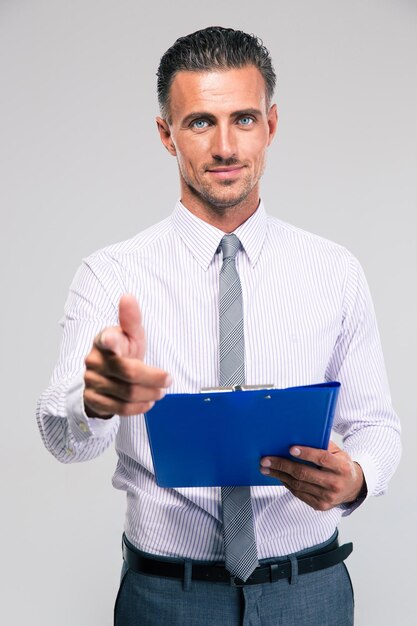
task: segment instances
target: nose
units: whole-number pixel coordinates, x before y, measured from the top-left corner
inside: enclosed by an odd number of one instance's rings
[[[213,159],[221,161],[237,157],[237,148],[233,128],[228,124],[223,124],[225,125],[218,124],[213,135],[212,147],[211,145]]]

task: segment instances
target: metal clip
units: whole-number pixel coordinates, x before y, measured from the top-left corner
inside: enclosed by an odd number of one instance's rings
[[[211,387],[201,388],[200,393],[215,393],[219,392],[242,391],[248,391],[263,390],[274,389],[274,384],[251,385],[241,384],[243,385],[238,385],[223,387]]]

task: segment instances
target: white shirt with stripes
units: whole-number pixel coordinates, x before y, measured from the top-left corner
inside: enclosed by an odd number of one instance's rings
[[[146,362],[169,372],[174,380],[169,392],[199,392],[200,388],[218,386],[218,297],[221,256],[217,249],[224,233],[193,215],[179,201],[171,216],[129,240],[98,251],[85,260],[74,278],[66,304],[61,351],[50,385],[40,398],[36,417],[46,447],[64,464],[95,458],[114,442],[119,457],[112,484],[127,493],[126,537],[138,548],[152,554],[218,561],[223,558],[220,488],[163,489],[157,486],[143,415],[107,419],[87,418],[83,408],[84,359],[92,347],[94,336],[105,327],[118,325],[118,301],[124,292],[135,294],[141,307],[147,340]],[[364,274],[357,260],[343,247],[267,215],[262,203],[254,214],[234,231],[243,245],[235,259],[243,290],[246,384],[274,383],[277,388],[339,380],[341,388],[333,429],[343,437],[344,448],[363,468],[369,495],[383,494],[400,458],[399,421],[392,408],[376,321]],[[328,540],[342,517],[353,510],[342,506],[320,513],[296,498],[284,486],[265,486],[251,488],[259,559],[289,554]]]

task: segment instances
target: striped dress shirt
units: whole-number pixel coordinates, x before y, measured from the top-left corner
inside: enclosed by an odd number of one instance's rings
[[[179,201],[170,217],[130,239],[99,251],[84,260],[74,279],[66,304],[60,355],[49,386],[40,398],[36,417],[46,447],[64,464],[95,458],[114,442],[119,457],[112,484],[127,493],[126,536],[138,548],[152,554],[218,561],[223,558],[220,488],[163,489],[157,486],[143,415],[107,419],[87,418],[83,406],[84,359],[91,348],[94,336],[105,327],[118,325],[118,303],[122,293],[133,293],[141,306],[147,341],[146,362],[169,372],[174,380],[169,392],[199,392],[200,388],[218,386],[218,298],[221,257],[218,244],[225,233],[194,216]],[[343,437],[344,449],[362,466],[370,496],[383,494],[400,458],[399,421],[392,408],[376,321],[364,274],[357,260],[343,247],[267,215],[261,202],[256,212],[234,231],[243,245],[235,261],[242,285],[244,316],[246,383],[253,384],[273,383],[278,388],[339,380],[341,388],[333,429]],[[292,553],[329,539],[342,517],[354,510],[344,505],[320,513],[296,498],[284,486],[263,486],[251,488],[259,559]]]

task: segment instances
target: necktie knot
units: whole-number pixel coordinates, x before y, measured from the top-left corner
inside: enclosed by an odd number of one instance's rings
[[[241,246],[241,243],[239,239],[236,235],[232,233],[233,234],[224,235],[220,243],[220,247],[222,251],[223,255],[223,260],[230,258],[234,259],[237,253]]]

